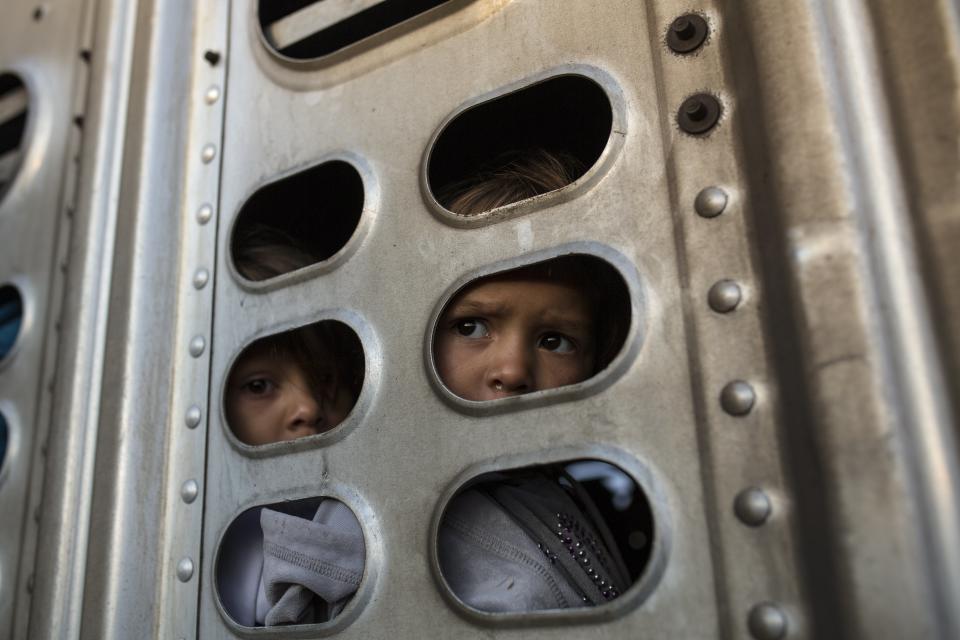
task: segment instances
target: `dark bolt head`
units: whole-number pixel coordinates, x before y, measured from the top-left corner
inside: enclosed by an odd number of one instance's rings
[[[682,40],[690,40],[696,33],[696,28],[692,25],[690,19],[684,16],[681,16],[674,21],[671,26],[671,31],[677,35]]]
[[[722,110],[720,102],[712,95],[705,93],[700,93],[687,98],[681,105],[677,114],[677,124],[684,132],[694,135],[700,135],[704,134],[713,128],[719,120]]]
[[[708,113],[708,109],[701,99],[694,98],[683,103],[682,107],[684,112],[689,119],[698,122],[707,117]]]
[[[674,19],[667,33],[667,44],[672,51],[683,54],[689,53],[700,47],[706,39],[709,29],[705,20],[697,14],[686,14]]]
[[[219,52],[211,50],[207,50],[204,54],[204,59],[212,66],[216,66],[219,62],[221,57]]]

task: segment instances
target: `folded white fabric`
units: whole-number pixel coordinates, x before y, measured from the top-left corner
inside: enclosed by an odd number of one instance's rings
[[[264,621],[265,626],[319,622],[332,618],[340,611],[359,586],[364,571],[365,549],[362,531],[358,521],[350,509],[337,500],[328,499],[321,502],[312,521],[269,509],[262,509],[260,518],[263,534],[263,569],[262,582],[266,599],[270,606]]]

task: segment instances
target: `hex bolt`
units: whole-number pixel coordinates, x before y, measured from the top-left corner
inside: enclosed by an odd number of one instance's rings
[[[203,147],[201,154],[201,159],[205,164],[209,164],[216,156],[216,147],[212,144],[208,144]]]
[[[200,423],[202,418],[202,412],[199,406],[193,404],[187,411],[184,418],[184,422],[188,428],[193,429],[197,427]]]
[[[708,303],[711,309],[719,313],[728,313],[736,309],[742,298],[742,294],[740,286],[735,282],[731,280],[720,280],[711,287],[708,293]]]
[[[752,409],[755,403],[756,395],[752,386],[747,382],[740,380],[734,380],[727,384],[721,391],[719,399],[720,404],[724,411],[733,416],[742,416],[748,414]]]
[[[758,527],[764,524],[772,512],[772,505],[770,499],[762,489],[754,487],[741,491],[735,498],[733,507],[735,515],[744,524],[751,527]]]
[[[764,602],[756,605],[749,611],[747,622],[750,635],[757,640],[780,640],[786,636],[788,625],[786,615],[777,605],[771,602]]]
[[[191,579],[194,572],[194,564],[191,558],[185,557],[178,562],[176,570],[177,576],[180,581],[185,583]]]
[[[667,45],[673,52],[681,54],[688,54],[699,48],[705,41],[709,32],[708,24],[702,17],[696,14],[686,14],[678,17],[673,21],[667,33]]]
[[[215,66],[220,62],[221,56],[219,52],[212,50],[207,50],[204,54],[204,58],[211,66]]]
[[[188,504],[193,503],[197,498],[199,491],[199,486],[196,480],[191,479],[186,481],[182,484],[180,494],[183,501]]]
[[[726,193],[722,188],[715,186],[710,186],[701,190],[695,198],[694,207],[699,216],[706,218],[712,218],[720,215],[724,211],[728,201],[728,197]]]
[[[678,111],[677,118],[678,126],[685,132],[692,135],[701,135],[711,130],[718,122],[722,111],[720,103],[715,96],[705,93],[700,93],[689,97],[681,105]]]
[[[203,354],[206,345],[205,340],[202,336],[196,335],[191,341],[189,345],[189,352],[192,357],[196,358]]]

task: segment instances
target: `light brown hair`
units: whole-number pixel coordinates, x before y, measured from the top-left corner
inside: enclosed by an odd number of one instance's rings
[[[469,179],[452,185],[446,188],[440,198],[441,203],[449,210],[460,215],[473,216],[509,204],[559,189],[573,182],[575,178],[583,173],[582,163],[569,154],[549,152],[543,149],[510,152],[497,158],[490,169],[482,171]]]

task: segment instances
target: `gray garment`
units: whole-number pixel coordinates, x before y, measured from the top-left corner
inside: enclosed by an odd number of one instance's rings
[[[330,619],[339,613],[358,588],[363,574],[365,558],[365,548],[361,526],[352,511],[339,501],[327,499],[321,502],[312,520],[263,508],[260,519],[263,533],[263,571],[261,583],[262,594],[270,608],[262,619],[266,626],[318,622]],[[258,623],[262,607],[258,597],[257,609]]]
[[[574,480],[567,478],[570,494],[556,479],[543,474],[529,474],[481,484],[462,492],[453,499],[444,514],[439,534],[438,551],[441,570],[452,591],[468,606],[487,612],[517,612],[597,605],[615,598],[630,585],[630,577],[608,530],[589,498]]]

